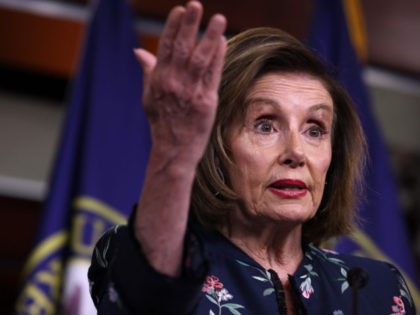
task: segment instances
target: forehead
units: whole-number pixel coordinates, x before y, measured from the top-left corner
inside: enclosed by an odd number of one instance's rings
[[[243,114],[246,115],[246,113],[261,106],[270,105],[277,108],[287,110],[308,109],[326,109],[334,113],[334,108],[333,101],[330,94],[322,81],[318,78],[309,74],[303,73],[292,73],[272,72],[264,75],[257,79],[245,96],[243,107]]]
[[[310,98],[316,98],[325,99],[325,101],[331,101],[331,96],[324,84],[322,80],[310,74],[304,73],[294,73],[270,72],[259,77],[250,88],[246,95],[245,100],[255,97],[255,95],[274,94],[274,96],[281,96],[287,94],[289,97],[294,95],[299,96],[303,95]]]
[[[327,111],[331,111],[335,120],[336,108],[326,83],[320,77],[303,72],[294,72],[272,71],[261,75],[249,86],[247,90],[241,92],[242,96],[236,102],[230,103],[233,105],[222,127],[223,134],[230,128],[231,124],[242,123],[247,119],[246,117],[252,110],[263,105],[259,100],[263,99],[265,104],[268,100],[273,101],[271,105],[278,108],[279,101],[288,102],[284,97],[284,91],[291,91],[288,94],[296,98],[302,95],[302,91],[306,88],[306,91],[313,92],[308,94],[320,95],[320,97],[309,102],[316,104],[326,104],[330,109]]]

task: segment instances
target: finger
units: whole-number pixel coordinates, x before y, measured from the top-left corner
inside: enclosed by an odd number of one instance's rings
[[[223,65],[224,65],[224,58],[226,53],[227,45],[226,37],[222,36],[219,39],[219,44],[215,52],[211,63],[208,68],[209,69],[204,75],[203,79],[203,83],[211,89],[219,90],[218,89],[221,81]]]
[[[196,39],[200,24],[201,19],[203,12],[203,8],[200,2],[196,1],[190,1],[186,6],[186,11],[179,26],[179,30],[175,39],[172,58],[175,64],[180,67],[184,67],[190,56],[195,45]]]
[[[157,61],[155,56],[151,53],[143,49],[139,48],[133,50],[136,58],[139,62],[141,66],[143,71],[144,79],[147,81],[150,76],[150,74],[154,68],[156,64]]]
[[[185,13],[185,8],[178,6],[173,8],[169,14],[163,30],[161,34],[158,46],[157,53],[157,58],[159,62],[165,63],[170,61],[173,49],[173,43],[176,37],[182,18]]]
[[[203,73],[207,72],[210,64],[215,63],[215,59],[219,59],[220,49],[221,49],[220,45],[225,46],[223,34],[226,28],[226,18],[222,15],[218,14],[213,16],[203,36],[197,46],[196,46],[192,55],[188,66],[193,80],[198,80]],[[219,63],[216,64],[219,66]],[[223,63],[223,56],[222,61]]]

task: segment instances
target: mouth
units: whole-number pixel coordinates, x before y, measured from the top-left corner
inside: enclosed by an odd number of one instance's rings
[[[272,187],[276,189],[295,190],[307,189],[307,188],[306,184],[302,181],[301,180],[289,179],[283,179],[273,182],[274,183],[270,184],[270,187]]]
[[[290,179],[281,179],[270,184],[269,190],[281,198],[285,198],[289,199],[293,198],[301,198],[305,196],[308,191],[308,187],[304,182],[300,180]]]

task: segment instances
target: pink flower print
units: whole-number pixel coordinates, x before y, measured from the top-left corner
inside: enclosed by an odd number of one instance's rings
[[[311,283],[311,279],[312,278],[308,277],[301,283],[300,288],[301,291],[303,296],[307,299],[311,298],[310,297],[314,292],[314,290]]]
[[[402,315],[406,314],[405,307],[403,302],[401,298],[402,297],[398,297],[394,296],[393,299],[395,305],[392,306],[392,315]]]
[[[229,293],[229,292],[220,281],[218,277],[212,275],[206,277],[206,280],[202,288],[202,292],[206,293],[206,298],[212,303],[216,306],[218,311],[216,313],[210,309],[209,312],[210,315],[216,315],[214,314],[222,315],[222,310],[227,309],[231,314],[235,314],[240,315],[240,311],[237,310],[245,307],[235,303],[224,303],[232,299],[233,299],[233,295]]]
[[[202,292],[205,292],[211,294],[215,291],[220,291],[223,287],[223,283],[220,282],[218,277],[212,275],[206,277],[206,281],[203,286],[202,288]]]
[[[300,289],[304,298],[309,299],[314,292],[314,289],[312,285],[312,278],[315,277],[319,277],[319,275],[314,271],[313,270],[313,266],[310,264],[306,265],[304,265],[304,267],[307,271],[307,273],[299,277],[300,279],[304,279],[302,283],[301,281],[300,288]]]

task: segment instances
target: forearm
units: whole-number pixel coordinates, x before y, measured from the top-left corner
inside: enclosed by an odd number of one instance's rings
[[[182,260],[184,239],[187,225],[192,185],[197,161],[188,161],[174,154],[170,156],[162,154],[157,150],[152,149],[142,192],[140,199],[134,224],[134,233],[141,246],[146,257],[153,268],[160,272],[169,276],[176,276],[180,274]]]

